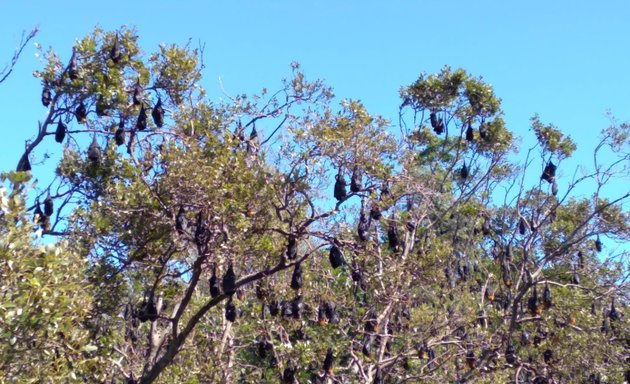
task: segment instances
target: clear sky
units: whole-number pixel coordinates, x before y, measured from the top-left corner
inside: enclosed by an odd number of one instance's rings
[[[289,72],[289,63],[299,61],[308,78],[324,78],[338,97],[361,99],[372,113],[390,117],[395,124],[399,105],[398,88],[414,81],[421,72],[434,73],[444,66],[461,67],[491,83],[502,100],[508,127],[530,144],[529,118],[537,112],[543,121],[553,123],[577,140],[579,148],[572,166],[591,162],[590,150],[600,129],[609,124],[604,112],[608,110],[621,121],[630,121],[630,2],[626,1],[433,1],[209,1],[64,1],[2,0],[0,4],[0,66],[8,61],[19,39],[21,31],[38,25],[41,31],[35,40],[44,47],[53,47],[66,61],[75,40],[87,34],[97,25],[113,30],[123,24],[137,26],[144,51],[150,54],[161,43],[206,43],[204,85],[212,99],[220,96],[219,78],[228,93],[254,93],[265,87],[273,90]],[[40,101],[41,85],[30,73],[42,67],[33,44],[29,44],[10,79],[0,85],[0,119],[3,135],[0,141],[0,170],[15,169],[25,139],[32,137],[45,110]],[[52,153],[62,152],[51,137],[46,149]],[[34,160],[41,160],[44,151],[37,150]],[[573,168],[559,174],[573,175]]]

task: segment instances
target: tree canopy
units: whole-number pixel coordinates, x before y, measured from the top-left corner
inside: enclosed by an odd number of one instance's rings
[[[204,51],[187,46],[163,45],[150,56],[141,51],[134,28],[106,31],[98,29],[75,44],[67,61],[54,51],[45,52],[46,66],[35,73],[42,83],[42,102],[48,112],[13,171],[4,173],[0,219],[1,325],[0,382],[191,383],[446,383],[597,383],[630,381],[630,340],[627,242],[630,238],[629,192],[618,184],[627,179],[630,154],[629,125],[612,121],[593,150],[594,165],[571,177],[563,166],[577,148],[571,137],[534,115],[530,124],[538,145],[524,150],[504,122],[500,99],[488,83],[462,69],[443,68],[438,74],[424,74],[401,90],[397,122],[371,114],[359,100],[338,100],[325,82],[308,79],[296,63],[276,90],[233,96],[221,101],[210,101],[201,86]],[[32,185],[33,162],[41,147],[63,144],[64,152],[49,186]]]

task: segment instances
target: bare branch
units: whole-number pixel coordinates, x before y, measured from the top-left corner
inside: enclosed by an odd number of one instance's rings
[[[21,55],[23,50],[30,40],[34,38],[39,31],[39,26],[35,26],[27,35],[25,30],[23,31],[18,46],[15,51],[10,61],[0,72],[0,83],[4,82],[12,72],[19,59],[20,55]]]

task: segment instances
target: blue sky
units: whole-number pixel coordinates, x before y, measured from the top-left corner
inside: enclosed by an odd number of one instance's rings
[[[309,78],[324,78],[339,98],[360,98],[372,113],[382,115],[396,121],[400,87],[414,81],[421,72],[433,73],[445,65],[461,67],[491,83],[502,101],[508,127],[530,145],[529,118],[537,112],[543,121],[554,123],[577,141],[579,149],[568,170],[559,173],[571,176],[576,164],[591,163],[590,151],[600,129],[609,124],[604,112],[608,110],[620,121],[630,121],[630,44],[629,38],[630,3],[621,0],[601,2],[583,1],[327,1],[306,2],[272,1],[114,1],[96,3],[73,1],[5,1],[1,6],[4,21],[0,25],[0,66],[9,59],[22,31],[38,25],[41,31],[35,40],[44,47],[53,47],[66,61],[75,40],[87,34],[97,25],[113,30],[123,24],[137,26],[144,51],[150,54],[161,43],[204,42],[206,67],[203,84],[212,99],[220,96],[219,78],[228,93],[254,93],[265,87],[273,90],[289,72],[289,63],[298,61]],[[45,111],[40,102],[41,85],[30,73],[42,67],[33,44],[29,44],[10,79],[0,85],[0,120],[4,134],[0,144],[0,170],[14,169],[25,140],[32,136]],[[62,149],[51,140],[46,150],[58,154]],[[44,151],[38,150],[35,159],[41,159]]]

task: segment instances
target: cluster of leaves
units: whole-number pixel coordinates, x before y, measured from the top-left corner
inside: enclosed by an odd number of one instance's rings
[[[94,287],[88,279],[86,259],[75,251],[64,241],[46,245],[40,244],[34,234],[35,225],[26,211],[25,198],[26,181],[22,181],[18,174],[2,175],[3,184],[9,177],[12,181],[13,189],[0,188],[0,288],[3,293],[0,299],[0,382],[55,382],[78,381],[99,376],[102,372],[101,355],[94,353],[98,349],[92,338],[94,313],[92,313]]]
[[[543,150],[551,154],[555,154],[560,159],[570,157],[576,149],[576,144],[568,137],[567,137],[553,125],[546,125],[541,122],[539,116],[534,116],[531,120],[532,128],[538,141],[542,145]]]

